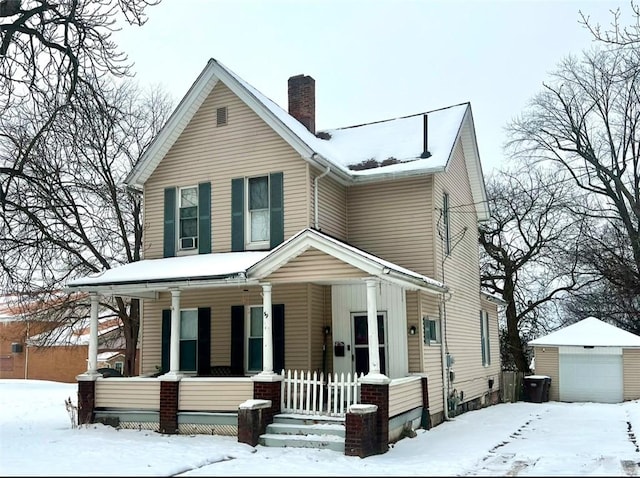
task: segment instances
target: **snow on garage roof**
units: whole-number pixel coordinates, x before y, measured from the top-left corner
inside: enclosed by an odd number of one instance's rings
[[[594,317],[589,317],[545,336],[529,341],[528,344],[532,346],[600,346],[623,347],[636,347],[640,348],[640,337],[634,334],[602,321]]]

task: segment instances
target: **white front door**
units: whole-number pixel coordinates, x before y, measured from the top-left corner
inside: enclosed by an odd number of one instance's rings
[[[359,312],[357,313],[352,313],[352,339],[353,349],[352,354],[353,372],[358,376],[369,373],[369,354],[367,312]],[[380,372],[386,375],[386,342],[386,312],[379,312],[377,316],[378,322],[378,333],[380,360]]]

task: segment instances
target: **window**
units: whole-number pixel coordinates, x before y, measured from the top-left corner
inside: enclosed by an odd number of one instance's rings
[[[223,126],[227,124],[227,107],[218,107],[216,111],[216,126]]]
[[[427,316],[423,317],[424,338],[424,342],[426,345],[437,344],[441,343],[441,333],[440,320],[436,320],[430,319]]]
[[[268,244],[269,240],[270,219],[269,208],[269,179],[267,175],[261,177],[249,178],[247,182],[248,210],[247,218],[248,224],[247,230],[249,234],[249,244],[259,245]]]
[[[186,187],[179,190],[179,250],[185,250],[197,248],[198,232],[198,187]]]
[[[487,311],[481,310],[480,313],[481,340],[482,360],[482,364],[486,367],[491,364],[490,353],[490,344],[489,321],[489,315]]]
[[[198,335],[198,313],[197,309],[189,309],[180,311],[180,370],[187,371],[196,371],[196,359]]]
[[[451,251],[451,246],[450,223],[450,213],[449,194],[444,192],[443,197],[443,210],[442,208],[443,231],[444,251],[446,255],[449,255]]]
[[[123,367],[124,363],[119,361],[120,362],[115,362],[114,366],[115,370],[116,370],[122,374],[123,372]]]
[[[260,372],[263,368],[263,306],[253,306],[249,308],[247,346],[247,372]]]

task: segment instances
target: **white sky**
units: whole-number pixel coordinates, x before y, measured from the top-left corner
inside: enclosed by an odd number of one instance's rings
[[[628,11],[628,1],[590,0],[487,1],[479,0],[219,0],[163,0],[161,4],[148,10],[149,20],[142,28],[128,28],[113,37],[134,62],[140,85],[161,84],[178,103],[211,57],[215,58],[281,106],[287,109],[287,78],[299,74],[308,74],[316,80],[316,129],[322,130],[409,115],[469,101],[473,110],[482,162],[486,174],[503,163],[502,143],[505,139],[503,126],[520,112],[562,58],[592,45],[592,37],[578,22],[580,9],[602,24],[609,24],[612,18],[609,11],[618,7]]]
[[[327,476],[637,476],[640,469],[637,436],[640,429],[640,401],[630,401],[619,404],[528,402],[506,403],[463,414],[430,430],[417,430],[416,438],[404,438],[384,454],[366,458],[348,457],[339,452],[313,449],[254,447],[239,443],[236,438],[205,435],[162,435],[152,431],[120,430],[99,424],[73,429],[63,401],[70,396],[76,404],[77,385],[33,380],[0,380],[0,476]],[[623,468],[623,462],[628,462],[628,471]]]

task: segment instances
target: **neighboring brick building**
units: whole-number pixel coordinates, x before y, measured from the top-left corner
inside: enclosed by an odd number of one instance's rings
[[[0,306],[0,379],[26,379],[47,380],[74,383],[77,375],[86,371],[87,367],[89,333],[87,320],[79,321],[71,327],[55,322],[47,322],[43,320],[32,320],[16,306],[4,301]],[[117,318],[105,318],[100,320],[98,344],[100,354],[97,367],[123,368],[124,360],[124,338]]]

